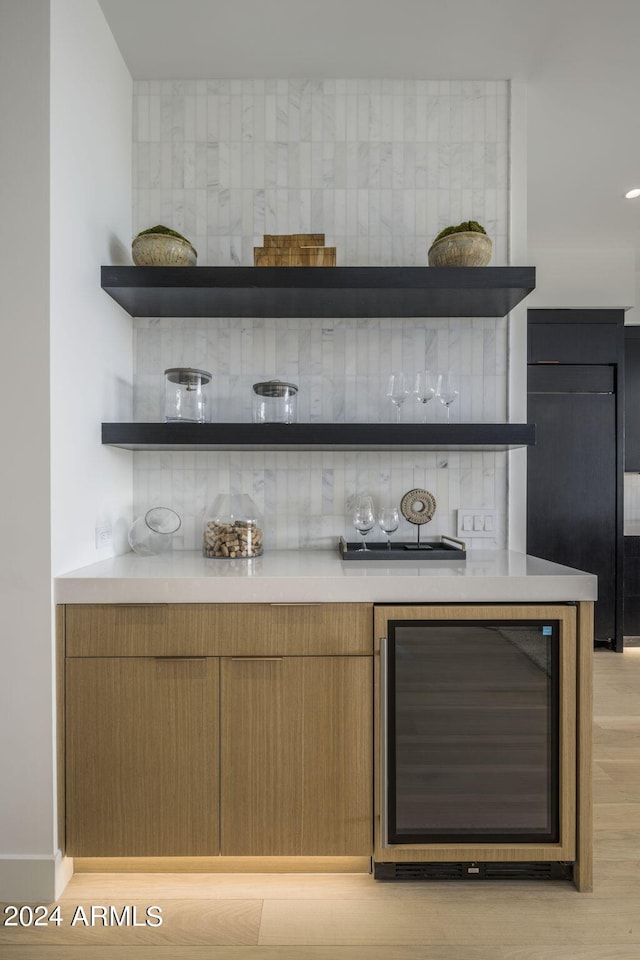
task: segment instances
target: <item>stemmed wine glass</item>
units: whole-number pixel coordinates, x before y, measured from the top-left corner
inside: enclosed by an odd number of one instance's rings
[[[457,397],[459,393],[455,378],[450,372],[445,374],[440,374],[438,377],[435,395],[447,410],[447,423],[450,423],[450,407]]]
[[[373,528],[375,524],[375,516],[373,500],[370,496],[361,496],[358,500],[353,516],[353,522],[355,529],[362,535],[362,547],[360,547],[358,552],[363,551],[369,551],[365,539],[367,535]]]
[[[403,372],[399,371],[395,371],[390,375],[387,390],[387,395],[392,402],[396,406],[397,414],[397,423],[401,423],[401,408],[410,392],[407,375]]]
[[[433,374],[428,370],[422,370],[417,373],[415,377],[414,390],[414,394],[419,401],[425,406],[425,414],[423,422],[427,423],[426,407],[427,403],[434,397],[436,390],[436,383]]]
[[[378,515],[378,524],[380,528],[388,537],[387,548],[391,550],[391,534],[397,530],[399,525],[399,510],[395,507],[386,507],[381,509]]]

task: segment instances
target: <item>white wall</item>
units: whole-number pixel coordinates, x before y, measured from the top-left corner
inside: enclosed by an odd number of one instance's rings
[[[625,308],[632,307],[636,301],[636,278],[635,253],[633,249],[573,249],[529,248],[529,261],[536,265],[536,290],[526,299],[527,308]]]
[[[636,254],[636,263],[634,283],[635,289],[635,295],[634,306],[625,313],[625,324],[632,325],[636,325],[640,324],[640,262],[639,264],[640,257]]]
[[[49,4],[43,0],[0,0],[0,128],[3,134],[0,155],[0,206],[4,224],[0,236],[0,321],[5,349],[3,369],[3,463],[0,475],[4,549],[0,553],[1,662],[0,679],[0,900],[26,897],[33,872],[47,880],[40,894],[51,893],[55,851],[54,806],[52,661],[49,457]]]
[[[116,417],[121,408],[110,384],[122,380],[125,396],[131,392],[131,327],[99,287],[99,263],[118,259],[119,243],[129,243],[131,82],[96,0],[0,0],[0,128],[4,132],[0,159],[0,202],[4,228],[0,235],[0,321],[7,350],[3,379],[5,460],[0,475],[5,550],[0,555],[1,652],[0,691],[0,901],[52,901],[60,892],[69,871],[60,858],[56,833],[56,805],[52,573],[98,558],[92,541],[96,512],[121,513],[132,498],[130,462],[99,448],[99,424],[103,414]]]
[[[121,546],[131,511],[131,456],[128,452],[100,446],[100,422],[131,419],[132,320],[100,287],[99,264],[130,263],[131,221],[131,137],[132,81],[96,0],[52,0],[51,145],[51,185],[52,473],[53,575],[108,557]],[[95,526],[110,526],[114,529],[113,546],[96,549]]]

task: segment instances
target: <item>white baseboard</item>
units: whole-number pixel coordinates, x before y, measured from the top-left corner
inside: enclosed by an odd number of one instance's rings
[[[59,850],[56,858],[55,879],[55,899],[58,900],[62,895],[67,885],[73,876],[74,872],[74,860],[70,857],[63,857]]]
[[[61,895],[73,874],[73,860],[62,856],[59,850],[55,855],[48,856],[36,855],[0,855],[0,902],[11,903],[49,904],[55,902]]]

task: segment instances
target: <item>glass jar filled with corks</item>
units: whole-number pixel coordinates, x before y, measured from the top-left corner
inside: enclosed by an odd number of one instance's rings
[[[205,513],[203,533],[203,554],[206,558],[219,559],[249,559],[263,554],[263,539],[262,518],[253,500],[246,494],[221,494],[216,499],[212,507]]]

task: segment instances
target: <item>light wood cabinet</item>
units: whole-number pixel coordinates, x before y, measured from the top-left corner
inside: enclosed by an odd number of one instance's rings
[[[218,668],[216,659],[146,659],[132,657],[66,659],[66,817],[67,852],[73,856],[191,856],[216,854],[218,849]]]
[[[75,604],[65,607],[66,657],[149,656],[214,656],[361,655],[372,653],[372,603],[195,603],[189,604]]]
[[[61,620],[65,644],[65,758],[67,854],[80,857],[241,855],[245,856],[370,855],[372,847],[372,783],[373,637],[371,604],[212,604],[106,605],[67,605]]]
[[[370,855],[372,843],[372,664],[370,657],[287,657],[263,659],[224,659],[221,663],[221,849],[222,855]]]

